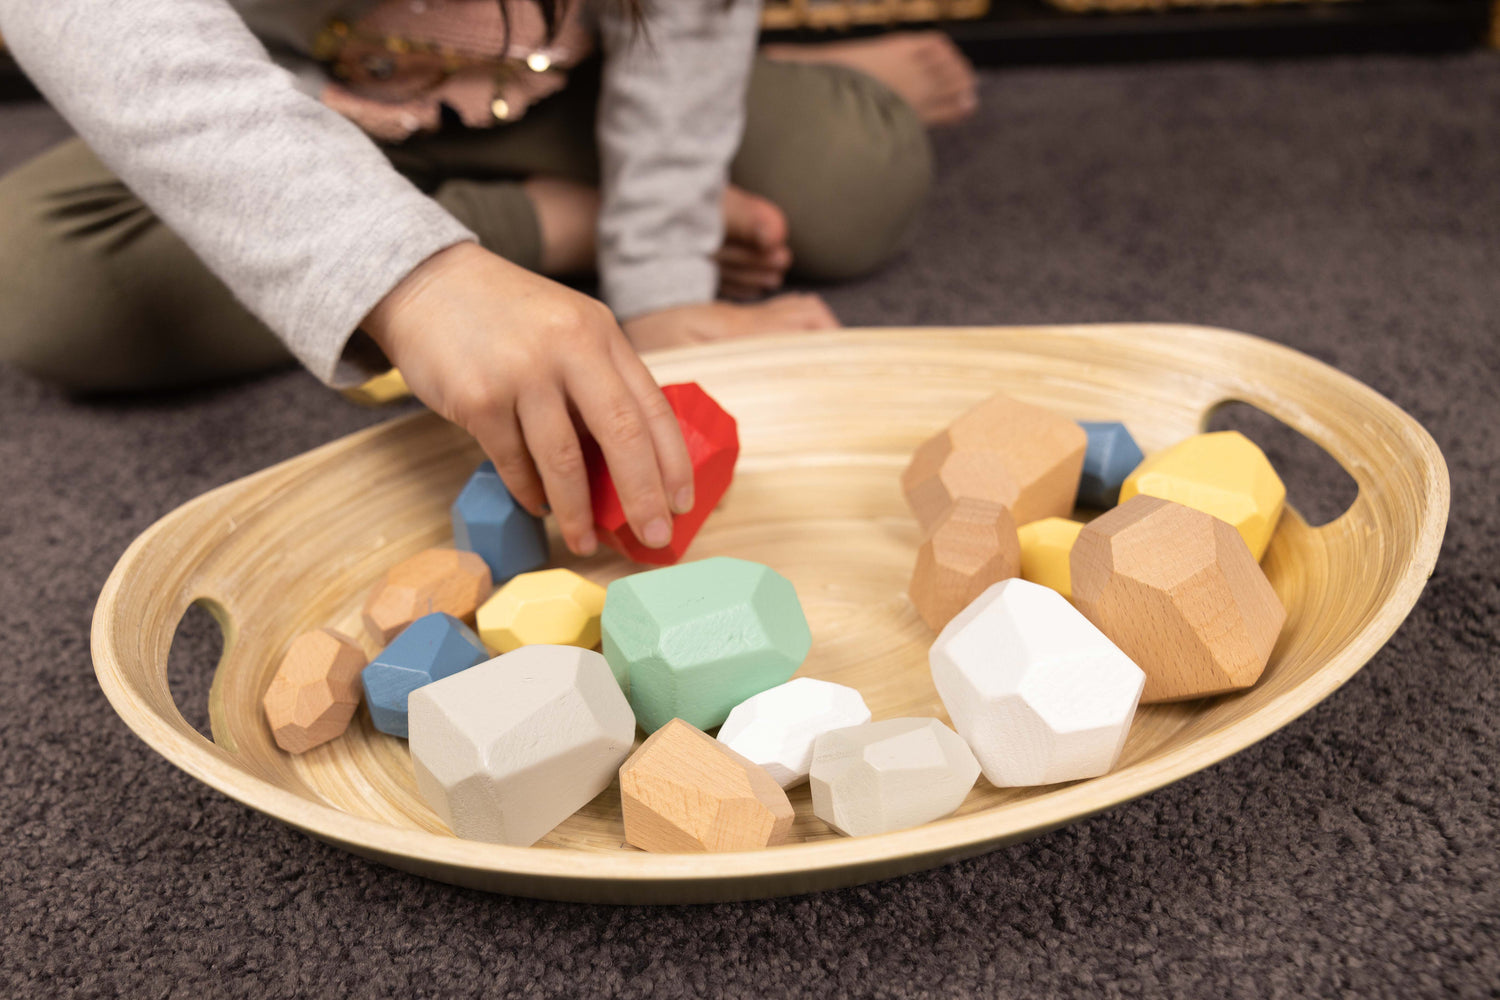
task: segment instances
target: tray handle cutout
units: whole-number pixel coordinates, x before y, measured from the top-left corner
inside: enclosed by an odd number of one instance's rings
[[[1202,429],[1207,432],[1238,431],[1263,450],[1287,488],[1287,501],[1310,527],[1320,527],[1343,517],[1358,498],[1359,486],[1349,471],[1326,449],[1298,430],[1254,404],[1231,398],[1215,404],[1205,415]]]

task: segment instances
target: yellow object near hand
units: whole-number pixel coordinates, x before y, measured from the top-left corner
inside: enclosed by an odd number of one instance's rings
[[[1286,487],[1261,449],[1237,430],[1196,435],[1147,458],[1126,479],[1118,496],[1121,504],[1138,494],[1167,499],[1207,513],[1234,525],[1257,561],[1263,557],[1283,510],[1286,496]]]

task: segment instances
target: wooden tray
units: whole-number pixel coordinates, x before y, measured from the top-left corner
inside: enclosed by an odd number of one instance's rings
[[[93,623],[93,654],[101,687],[128,726],[170,761],[223,793],[332,844],[412,873],[487,890],[566,900],[651,903],[766,897],[852,884],[930,867],[1028,838],[1161,787],[1240,750],[1294,719],[1337,688],[1380,648],[1413,606],[1434,564],[1447,518],[1446,466],[1432,439],[1414,420],[1368,387],[1298,352],[1241,334],[1184,326],[1114,325],[1075,327],[853,331],[716,345],[661,354],[650,360],[661,382],[698,380],[739,418],[743,452],[735,483],[689,555],[731,554],[765,562],[792,578],[808,612],[815,646],[802,671],[861,689],[877,718],[945,714],[931,683],[925,654],[932,638],[903,595],[919,539],[897,481],[913,447],[972,403],[1001,390],[1080,419],[1123,418],[1148,452],[1200,430],[1215,406],[1232,399],[1251,403],[1302,432],[1333,455],[1359,485],[1358,498],[1341,518],[1314,529],[1289,509],[1263,563],[1290,615],[1264,678],[1246,694],[1142,708],[1116,771],[1085,782],[1031,789],[995,789],[982,779],[956,816],[906,831],[864,838],[838,837],[812,815],[806,786],[792,795],[798,816],[791,844],[757,853],[651,856],[623,846],[617,787],[607,791],[532,849],[456,840],[417,798],[405,743],[375,732],[363,710],[345,736],[298,759],[276,749],[259,705],[278,658],[296,633],[330,623],[352,630],[367,589],[388,566],[424,547],[450,542],[448,505],[481,455],[465,435],[429,414],[393,420],[212,491],[162,518],[131,545],[104,586]],[[165,672],[174,630],[192,602],[204,603],[223,627],[226,642],[210,695],[212,743],[185,721],[170,696]],[[561,560],[603,582],[630,570],[617,559]]]

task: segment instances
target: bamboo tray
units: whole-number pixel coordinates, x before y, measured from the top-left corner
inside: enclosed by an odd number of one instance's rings
[[[809,615],[815,646],[802,671],[861,689],[876,716],[945,715],[931,683],[925,654],[932,637],[903,595],[919,539],[899,489],[898,476],[914,446],[976,400],[1002,390],[1081,419],[1123,418],[1148,452],[1200,430],[1216,405],[1236,399],[1256,406],[1310,437],[1350,472],[1360,491],[1346,514],[1315,529],[1289,509],[1263,563],[1290,615],[1266,673],[1253,690],[1205,701],[1142,707],[1117,770],[1093,780],[1042,788],[997,790],[982,778],[957,815],[915,829],[865,838],[839,838],[812,815],[806,786],[792,795],[798,813],[791,844],[756,853],[653,856],[623,847],[617,788],[613,787],[531,849],[454,839],[418,799],[404,742],[376,733],[363,709],[346,735],[298,759],[276,749],[258,706],[277,661],[296,633],[331,623],[358,635],[358,610],[369,587],[388,566],[424,547],[450,542],[447,506],[481,455],[460,431],[425,413],[357,433],[204,495],[158,521],[129,547],[103,588],[93,623],[93,653],[100,686],[128,726],[174,764],[225,794],[339,847],[404,870],[460,885],[542,898],[625,903],[697,902],[792,894],[912,872],[1017,842],[1149,792],[1222,759],[1282,727],[1335,690],[1380,648],[1413,606],[1434,566],[1446,521],[1449,480],[1435,442],[1413,419],[1365,385],[1300,353],[1243,334],[1185,326],[1103,325],[1074,327],[849,331],[683,349],[650,359],[661,382],[698,380],[739,418],[743,451],[734,485],[689,555],[732,554],[766,562],[793,579]],[[211,743],[184,721],[169,692],[165,671],[174,630],[192,602],[204,603],[224,629],[225,645],[210,694]],[[616,558],[561,561],[603,582],[630,569]]]

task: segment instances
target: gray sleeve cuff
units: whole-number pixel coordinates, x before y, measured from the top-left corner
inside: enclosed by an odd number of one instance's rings
[[[675,306],[698,304],[714,301],[719,273],[714,262],[699,256],[688,256],[631,262],[615,261],[601,274],[601,292],[621,321]]]
[[[357,329],[362,320],[392,288],[432,255],[460,242],[477,241],[473,234],[425,196],[415,195],[409,209],[394,220],[388,219],[367,229],[368,237],[322,260],[327,278],[305,285],[318,291],[304,294],[303,307],[291,319],[291,325],[283,331],[283,338],[302,364],[314,375],[335,389],[356,385],[390,367],[374,343]]]

